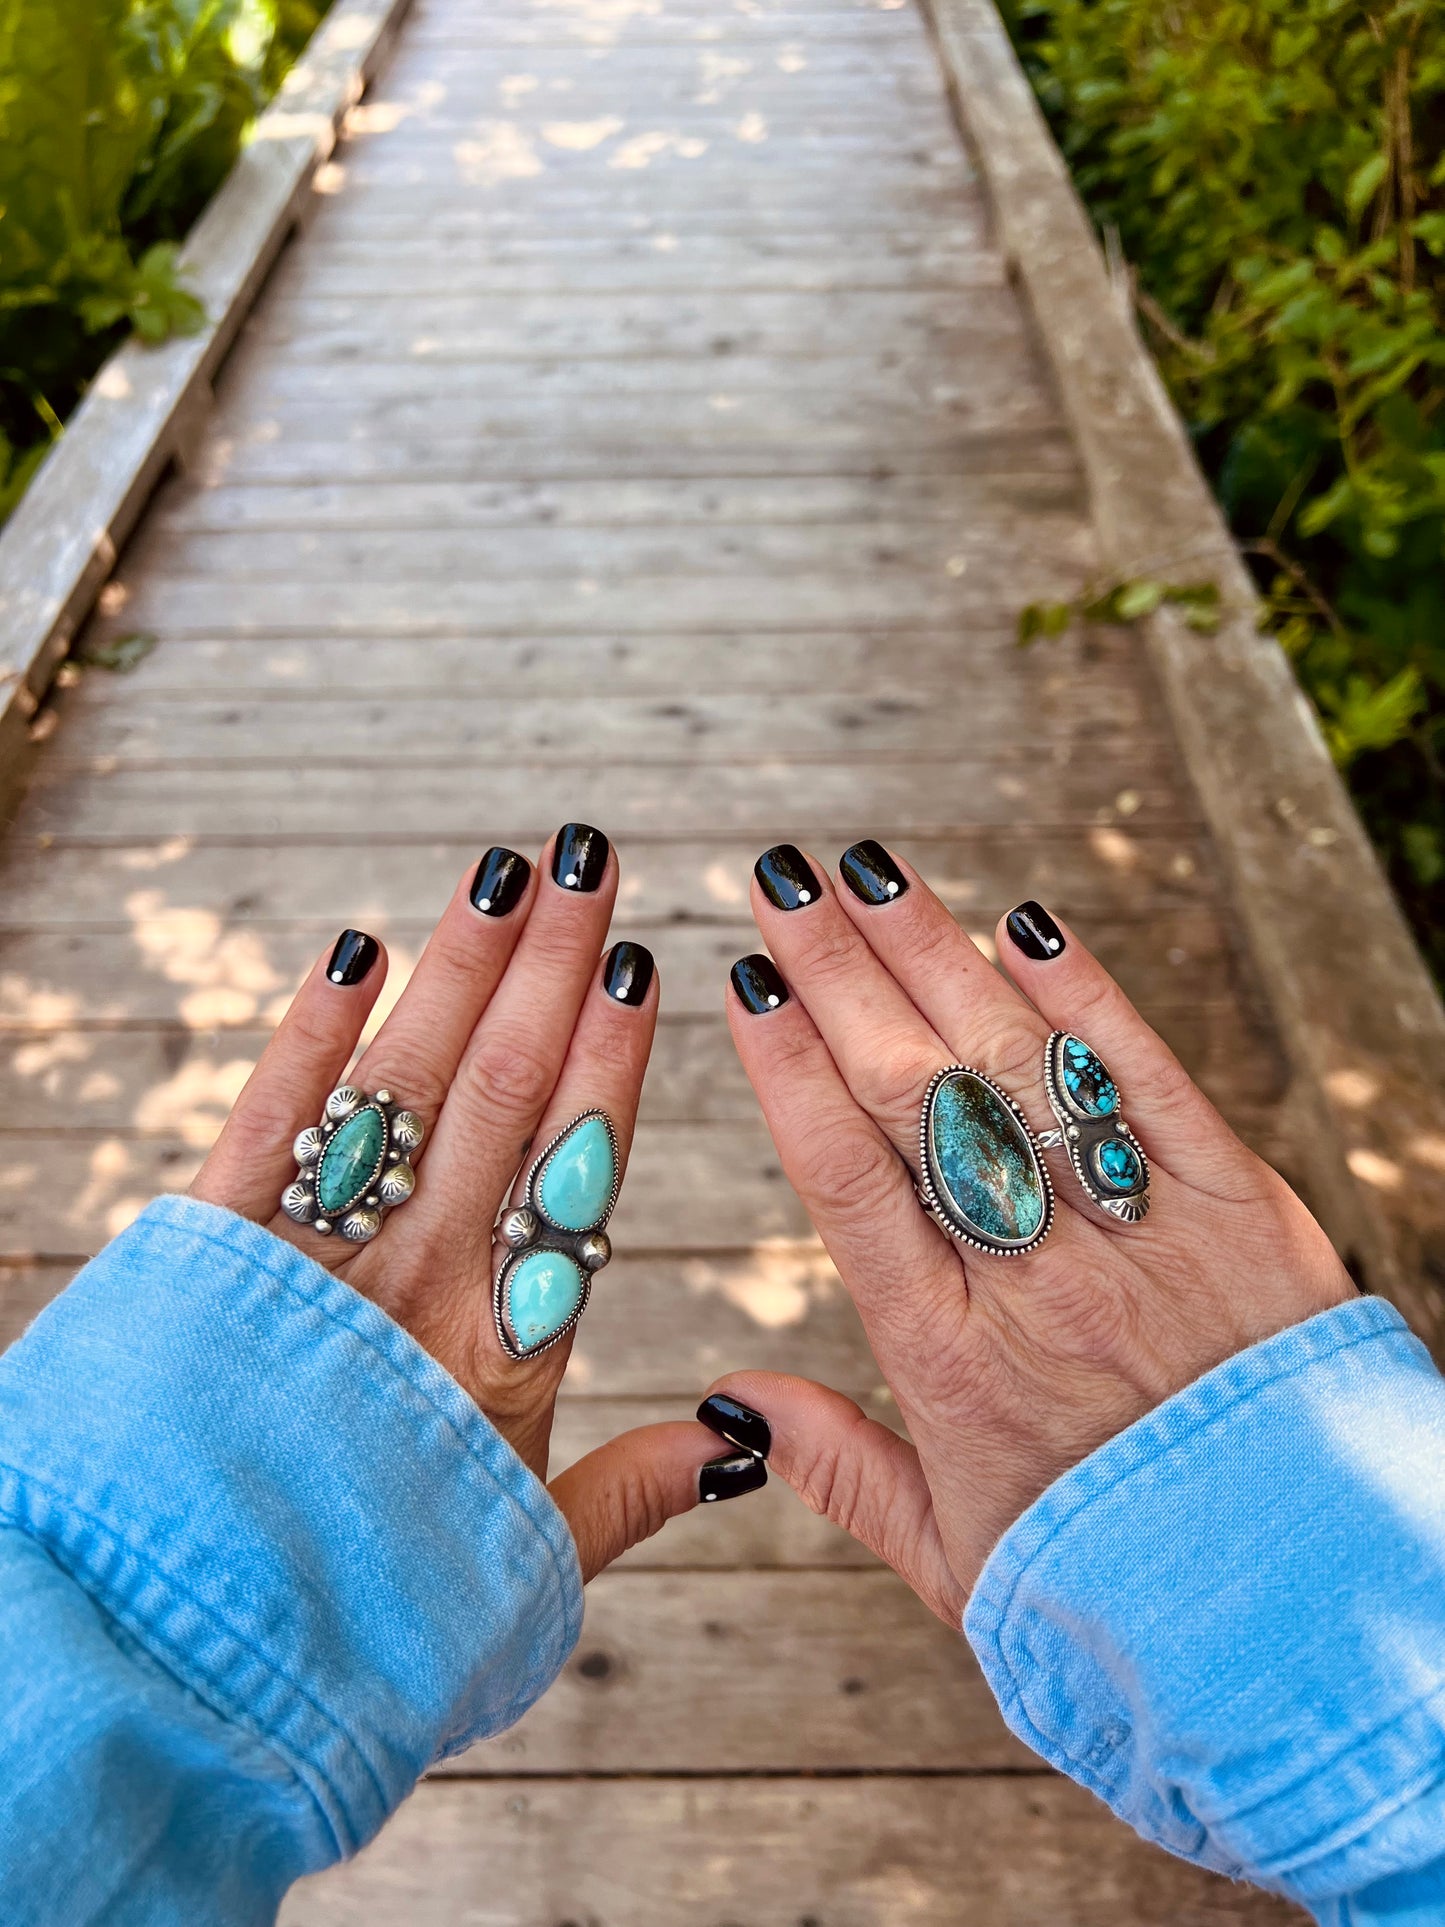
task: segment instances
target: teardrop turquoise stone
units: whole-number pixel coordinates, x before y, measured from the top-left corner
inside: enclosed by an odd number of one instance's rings
[[[929,1122],[930,1172],[949,1210],[963,1225],[993,1239],[1011,1243],[1032,1239],[1044,1219],[1045,1193],[1038,1163],[1023,1126],[995,1091],[973,1072],[955,1071],[939,1083],[932,1100]]]
[[[323,1214],[332,1218],[344,1213],[364,1195],[379,1173],[386,1144],[386,1126],[380,1110],[369,1104],[352,1115],[330,1136],[318,1167],[317,1200]]]
[[[1119,1101],[1117,1088],[1106,1066],[1092,1049],[1076,1037],[1067,1036],[1061,1041],[1060,1068],[1065,1089],[1076,1108],[1085,1115],[1096,1117],[1111,1116],[1117,1111]]]
[[[580,1307],[587,1289],[587,1278],[579,1265],[566,1254],[541,1248],[526,1254],[510,1270],[507,1280],[506,1303],[507,1321],[518,1351],[530,1352],[556,1336]]]
[[[616,1181],[616,1161],[610,1134],[601,1117],[591,1117],[576,1125],[549,1159],[542,1172],[537,1198],[543,1215],[559,1228],[575,1232],[590,1230],[602,1222],[611,1201]]]
[[[1121,1193],[1133,1190],[1142,1178],[1142,1164],[1134,1148],[1121,1138],[1111,1137],[1100,1143],[1094,1153],[1094,1162],[1098,1175],[1106,1186]]]

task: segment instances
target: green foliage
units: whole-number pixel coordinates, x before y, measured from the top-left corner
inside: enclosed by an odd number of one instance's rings
[[[105,355],[130,328],[151,342],[201,325],[201,306],[177,279],[176,245],[229,168],[251,122],[316,22],[325,0],[0,0],[0,516],[7,512]]]
[[[1445,972],[1445,918],[1436,891],[1445,869],[1445,26],[1435,0],[1005,0],[1010,28],[1091,213],[1131,262],[1141,322],[1266,598],[1273,626],[1318,710],[1329,742],[1437,969]]]
[[[1022,647],[1040,638],[1056,639],[1066,633],[1077,619],[1123,625],[1140,621],[1166,604],[1178,608],[1187,626],[1199,633],[1215,633],[1220,623],[1220,597],[1216,584],[1173,585],[1145,577],[1114,583],[1102,590],[1090,590],[1074,601],[1029,604],[1018,618],[1017,640]]]

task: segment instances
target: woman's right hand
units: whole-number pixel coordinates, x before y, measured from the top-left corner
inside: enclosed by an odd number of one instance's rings
[[[782,978],[762,958],[738,966],[728,1004],[733,1035],[785,1167],[857,1306],[875,1355],[909,1430],[906,1442],[839,1393],[801,1379],[743,1372],[722,1379],[713,1392],[753,1409],[771,1432],[770,1464],[807,1500],[890,1563],[940,1616],[955,1627],[990,1549],[1049,1484],[1134,1421],[1232,1354],[1354,1296],[1354,1287],[1324,1234],[1282,1179],[1243,1145],[1081,942],[1030,904],[1000,923],[997,946],[1009,980],[998,974],[916,872],[870,843],[845,854],[836,888],[787,845],[760,860],[752,908]],[[996,1079],[1039,1133],[1054,1126],[1042,1073],[1045,1040],[1056,1027],[1085,1038],[1117,1078],[1122,1109],[1152,1163],[1152,1210],[1142,1222],[1124,1226],[1089,1203],[1061,1153],[1047,1153],[1058,1202],[1052,1235],[1029,1255],[1004,1258],[969,1249],[944,1234],[917,1199],[920,1107],[935,1071],[962,1062]]]

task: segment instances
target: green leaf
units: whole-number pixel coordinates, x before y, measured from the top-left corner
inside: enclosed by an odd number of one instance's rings
[[[1376,153],[1354,170],[1347,184],[1345,202],[1348,212],[1357,220],[1384,181],[1389,165],[1387,155]]]
[[[109,642],[88,644],[77,656],[82,665],[123,673],[133,671],[157,645],[157,637],[153,634],[138,632],[123,636]]]

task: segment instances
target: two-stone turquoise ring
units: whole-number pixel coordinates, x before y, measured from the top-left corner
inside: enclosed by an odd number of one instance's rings
[[[1049,1103],[1060,1128],[1035,1135],[1018,1105],[989,1076],[967,1065],[946,1066],[933,1077],[924,1096],[920,1120],[920,1197],[942,1228],[961,1242],[996,1256],[1021,1256],[1039,1248],[1052,1228],[1055,1195],[1042,1152],[1063,1147],[1082,1190],[1095,1205],[1125,1224],[1141,1221],[1149,1208],[1149,1169],[1146,1157],[1120,1113],[1119,1091],[1105,1064],[1089,1046],[1072,1034],[1058,1029],[1049,1036],[1044,1050],[1044,1080]]]
[[[1094,1204],[1124,1224],[1141,1221],[1150,1208],[1148,1160],[1120,1111],[1120,1093],[1107,1067],[1089,1045],[1069,1032],[1055,1029],[1045,1044],[1044,1071],[1047,1096],[1060,1128],[1039,1140],[1045,1145],[1058,1144],[1066,1150],[1078,1183]]]
[[[408,1200],[415,1188],[415,1176],[410,1157],[423,1140],[424,1126],[414,1114],[396,1104],[388,1090],[380,1090],[371,1097],[345,1083],[328,1095],[321,1124],[305,1128],[292,1144],[299,1174],[282,1195],[281,1206],[288,1216],[324,1235],[337,1231],[351,1242],[365,1243],[376,1235],[386,1211]]]
[[[610,1261],[611,1245],[606,1230],[621,1185],[619,1147],[614,1127],[603,1110],[591,1110],[576,1117],[550,1141],[528,1171],[521,1202],[501,1212],[494,1235],[508,1251],[495,1277],[493,1303],[496,1332],[505,1352],[515,1361],[536,1356],[557,1343],[576,1325],[587,1305],[592,1275]]]

